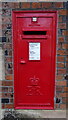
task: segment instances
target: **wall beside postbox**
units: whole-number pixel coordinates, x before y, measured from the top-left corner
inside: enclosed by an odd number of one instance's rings
[[[55,62],[56,56],[56,26],[57,20],[56,22],[57,17],[57,13],[53,11],[54,12],[40,11],[13,11],[13,36],[14,54],[14,91],[15,97],[14,95],[15,107],[17,109],[54,109],[54,104],[55,86],[55,68],[56,60]]]

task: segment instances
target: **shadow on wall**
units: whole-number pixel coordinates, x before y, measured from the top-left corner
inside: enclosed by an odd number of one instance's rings
[[[35,116],[30,116],[26,114],[22,114],[17,112],[18,111],[12,111],[8,112],[8,111],[4,113],[4,117],[0,120],[66,120],[66,118],[35,118]]]

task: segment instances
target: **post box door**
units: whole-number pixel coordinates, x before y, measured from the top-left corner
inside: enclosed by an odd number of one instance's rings
[[[20,12],[14,12],[13,15],[14,19],[13,23],[13,27],[14,53],[14,92],[15,108],[18,109],[54,109],[54,101],[55,83],[55,48],[56,48],[55,44],[56,40],[55,40],[56,22],[56,13],[48,13],[44,12],[42,16],[41,15],[40,13],[35,12],[33,17],[33,13],[29,12],[18,13]]]

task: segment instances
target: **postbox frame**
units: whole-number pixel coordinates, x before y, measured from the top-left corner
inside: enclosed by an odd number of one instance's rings
[[[53,35],[53,37],[54,41],[52,42],[53,44],[52,43],[53,49],[52,47],[53,51],[54,58],[52,55],[53,59],[52,62],[53,68],[52,66],[53,70],[52,68],[52,73],[55,73],[53,74],[52,75],[53,80],[54,78],[54,82],[52,83],[54,87],[53,92],[54,90],[53,102],[54,100],[56,87],[55,81],[56,67],[56,40],[57,26],[57,11],[48,11],[42,10],[44,11],[40,10],[39,11],[37,10],[32,11],[34,10],[29,11],[31,10],[27,11],[28,10],[24,11],[17,11],[13,10],[12,13],[12,31],[13,45],[13,54],[14,58],[13,56],[14,60],[13,59],[14,67],[14,108],[17,109],[54,109],[54,101],[52,106],[53,107],[47,107],[49,106],[43,107],[45,106],[41,107],[31,107],[25,106],[27,107],[23,106],[25,107],[21,106],[17,106],[17,100],[16,102],[17,97],[16,96],[16,92],[18,88],[17,87],[17,76],[18,72],[16,68],[17,60],[17,52],[15,51],[19,51],[17,49],[17,47],[15,47],[17,44],[16,37],[17,39],[16,34],[16,32],[18,32],[16,28],[16,23],[15,25],[17,17],[21,17],[23,15],[20,13],[35,13],[38,12],[36,13],[48,13],[50,14],[45,16],[50,17],[54,18],[53,19],[53,27],[55,27],[55,31],[53,30],[54,37]],[[40,14],[39,14],[41,18],[42,17],[43,17],[43,15],[41,16]],[[30,17],[28,16],[26,16],[26,14],[25,15],[26,17]]]

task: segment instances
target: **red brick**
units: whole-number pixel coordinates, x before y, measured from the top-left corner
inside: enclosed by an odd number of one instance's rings
[[[5,86],[13,86],[13,81],[2,81],[2,85]]]
[[[59,15],[67,15],[67,10],[59,9],[61,10],[58,10]]]
[[[6,93],[2,93],[2,98],[9,98],[9,93],[7,91]]]
[[[66,58],[66,62],[68,62],[68,55]]]
[[[2,87],[2,92],[8,92],[8,87]]]
[[[9,98],[13,98],[13,93],[9,93]]]
[[[62,67],[60,68],[64,67],[64,63],[57,63],[57,67]]]
[[[30,3],[28,2],[24,2],[21,4],[21,8],[30,8]]]
[[[5,108],[5,104],[2,103],[2,106],[1,106],[3,110]]]
[[[66,74],[66,69],[61,69],[63,68],[59,69],[58,70],[58,74]]]
[[[66,55],[68,55],[68,50],[66,50]]]
[[[61,86],[66,86],[67,82],[65,81],[58,81],[57,80],[56,85]]]
[[[62,33],[62,35],[67,36],[68,35],[68,31],[67,30],[63,30]]]
[[[58,18],[58,22],[62,22],[62,16],[59,16]]]
[[[8,44],[4,43],[3,46],[4,49],[12,49],[12,44]]]
[[[32,8],[41,8],[41,3],[37,2],[33,2],[32,4]]]
[[[68,50],[68,44],[64,43],[62,45],[63,50],[64,49],[66,49],[67,48]]]
[[[68,110],[68,102],[66,105],[66,109]]]
[[[20,2],[17,2],[13,4],[13,8],[20,8],[19,3]]]
[[[66,97],[62,99],[63,104],[64,103],[67,103],[68,105],[68,98]]]
[[[57,46],[58,49],[61,49],[62,47],[61,43],[58,43]]]
[[[63,2],[55,2],[55,7],[58,8],[62,8],[63,6]]]
[[[60,93],[60,97],[66,97],[68,94],[68,93]]]
[[[56,91],[58,92],[60,92],[64,89],[62,87],[56,86]]]
[[[13,92],[13,87],[9,87],[8,92]]]
[[[66,102],[68,105],[68,97],[66,97]]]
[[[53,5],[52,4],[51,2],[45,2],[43,3],[42,4],[42,8],[49,8]]]
[[[9,56],[12,56],[12,51],[9,51]]]
[[[64,42],[64,37],[59,37],[58,40],[58,42]]]
[[[66,29],[66,23],[59,23],[58,26],[59,29]]]
[[[10,103],[13,103],[14,102],[13,99],[10,99]]]
[[[66,97],[62,99],[62,103],[66,103]],[[67,98],[67,100],[68,100],[68,99]]]
[[[68,63],[66,63],[66,68],[68,68]]]
[[[64,62],[64,56],[58,56],[57,58],[58,62]]]
[[[60,109],[66,109],[66,104],[60,104]]]
[[[12,80],[13,78],[13,76],[11,75],[6,75],[5,78],[7,80]]]
[[[13,98],[13,93],[11,93],[5,92],[7,93],[2,93],[2,98]]]
[[[5,109],[8,108],[9,109],[14,108],[14,105],[12,104],[5,104],[3,108]]]
[[[68,87],[64,87],[64,92],[68,92]]]
[[[60,55],[66,55],[66,50],[57,50],[57,54]]]
[[[12,62],[12,57],[6,57],[5,61],[8,62]]]
[[[55,104],[55,109],[59,109],[59,104]]]
[[[63,76],[59,75],[57,75],[56,78],[58,80],[62,80],[63,78]]]

